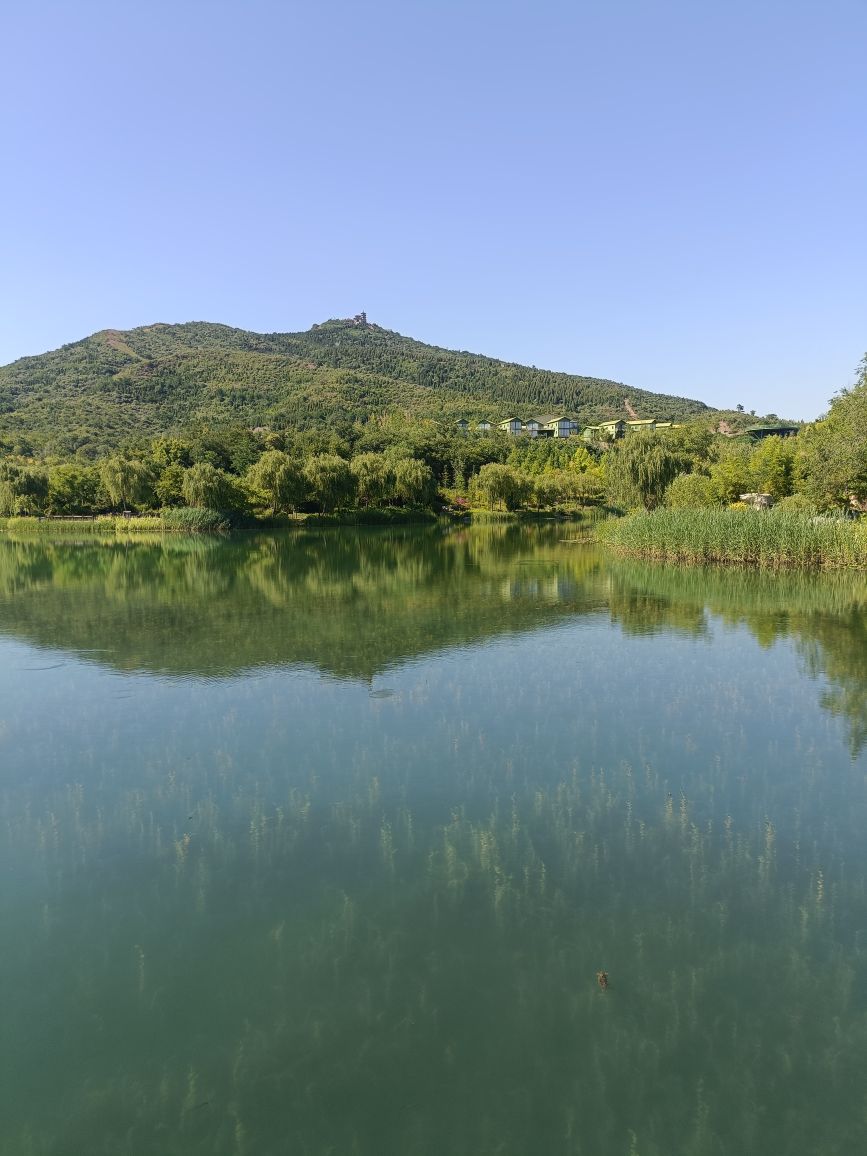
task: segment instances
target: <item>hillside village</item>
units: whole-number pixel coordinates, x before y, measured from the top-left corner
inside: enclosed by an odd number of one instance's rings
[[[488,419],[482,419],[472,427],[473,432],[485,434],[490,433],[495,429],[515,437],[525,436],[531,438],[564,438],[580,436],[587,442],[609,442],[617,440],[632,432],[649,431],[660,432],[683,428],[683,422],[662,421],[652,418],[613,419],[594,425],[582,426],[577,419],[558,414],[532,417],[523,422],[521,418],[509,417],[493,425]],[[788,437],[797,434],[799,426],[778,424],[774,425],[753,425],[736,433],[723,430],[729,436],[747,437],[754,442],[770,436]],[[472,423],[462,417],[455,423],[460,432],[470,432]]]

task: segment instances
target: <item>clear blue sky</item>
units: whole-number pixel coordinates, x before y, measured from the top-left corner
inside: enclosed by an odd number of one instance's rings
[[[867,2],[863,0],[608,0],[528,3],[389,0],[354,2],[4,0],[0,116],[0,363],[78,339],[96,330],[162,321],[213,320],[261,331],[292,330],[364,309],[379,324],[433,343],[555,369],[605,376],[647,388],[798,418],[816,417],[836,390],[849,384],[867,345]]]

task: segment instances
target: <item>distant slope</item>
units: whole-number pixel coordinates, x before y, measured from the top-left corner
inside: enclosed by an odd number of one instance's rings
[[[631,412],[668,421],[717,413],[699,401],[648,392],[608,380],[546,371],[427,345],[359,319],[329,321],[300,333],[260,334],[213,323],[157,324],[126,331],[106,330],[51,352],[21,359],[0,369],[0,436],[9,444],[30,443],[35,449],[63,454],[104,452],[128,440],[203,423],[305,428],[326,422],[363,420],[393,411],[420,418],[489,420],[563,410],[589,424]]]

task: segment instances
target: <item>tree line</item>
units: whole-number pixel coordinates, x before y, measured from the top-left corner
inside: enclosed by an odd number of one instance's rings
[[[855,385],[833,399],[828,414],[791,439],[772,435],[758,442],[720,435],[705,420],[664,431],[633,433],[615,443],[588,444],[578,439],[533,439],[459,432],[450,423],[393,415],[363,424],[345,422],[320,430],[248,428],[239,424],[205,425],[183,433],[130,442],[123,450],[93,461],[78,457],[30,457],[14,444],[0,441],[0,515],[22,514],[79,515],[123,510],[146,511],[188,506],[272,517],[304,512],[392,506],[429,509],[444,504],[506,510],[567,508],[599,502],[621,510],[664,506],[694,508],[737,504],[744,493],[767,493],[778,503],[809,510],[867,509],[867,357]]]

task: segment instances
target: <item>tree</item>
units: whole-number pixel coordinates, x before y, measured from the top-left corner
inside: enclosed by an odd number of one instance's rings
[[[18,466],[11,463],[1,463],[0,468],[0,515],[6,516],[20,514],[40,514],[44,509],[48,494],[48,477],[42,470]]]
[[[251,489],[263,498],[272,515],[293,512],[304,499],[306,488],[305,479],[299,463],[280,450],[268,450],[247,470],[246,479]]]
[[[650,432],[635,432],[607,452],[607,483],[609,497],[613,504],[625,508],[645,507],[650,510],[661,504],[666,490],[677,474],[688,470],[691,464],[688,456],[671,448],[660,434]]]
[[[184,471],[182,486],[183,497],[189,506],[221,510],[232,508],[233,504],[232,481],[227,473],[206,462],[199,462]]]
[[[347,462],[336,454],[315,454],[305,462],[303,469],[304,476],[312,491],[314,499],[319,503],[323,512],[330,512],[341,506],[349,505],[355,493],[356,480]]]
[[[710,467],[710,476],[715,496],[720,503],[727,505],[737,501],[741,493],[749,491],[751,486],[750,459],[752,449],[745,439],[725,439],[720,443],[718,460]]]
[[[101,486],[99,469],[95,467],[83,467],[76,464],[68,463],[56,466],[50,470],[48,480],[48,494],[47,509],[54,514],[85,514],[94,512],[101,507],[100,496]],[[103,492],[102,497],[104,502],[105,496]]]
[[[668,487],[665,497],[665,505],[674,508],[685,508],[692,509],[713,507],[719,505],[715,488],[709,476],[698,473],[681,473],[675,477]]]
[[[832,400],[829,412],[824,419],[805,429],[798,437],[803,476],[800,488],[823,508],[853,505],[863,509],[867,502],[867,354],[858,367],[858,380],[852,388],[843,390]]]
[[[365,506],[377,506],[386,501],[393,488],[393,473],[390,461],[385,454],[374,452],[365,452],[355,456],[350,463],[350,468],[356,480],[357,498]]]
[[[161,471],[154,485],[154,490],[157,500],[164,506],[180,506],[184,503],[183,486],[185,468],[179,463],[175,462],[166,466]]]
[[[176,465],[187,468],[192,464],[192,446],[187,442],[177,437],[163,436],[155,439],[151,445],[151,455],[155,463],[161,467]]]
[[[408,506],[424,506],[432,503],[436,494],[436,484],[431,470],[424,462],[411,458],[403,458],[393,462],[393,492],[396,500]]]
[[[529,477],[510,466],[497,463],[490,463],[483,466],[473,480],[471,489],[475,499],[483,501],[492,509],[497,505],[503,506],[508,510],[516,510],[530,498],[533,492],[533,483]]]
[[[795,451],[794,445],[795,439],[771,436],[763,439],[754,449],[749,462],[751,482],[751,489],[757,492],[768,493],[776,500],[792,494]]]
[[[115,456],[103,460],[99,465],[100,479],[111,504],[126,509],[145,499],[150,481],[149,471],[141,461]]]

